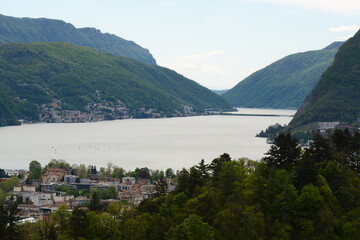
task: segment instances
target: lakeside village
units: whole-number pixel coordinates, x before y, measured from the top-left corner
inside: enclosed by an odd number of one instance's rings
[[[83,174],[76,174],[77,169],[67,168],[63,169],[59,168],[48,168],[45,173],[40,174],[40,179],[30,180],[29,176],[34,173],[23,170],[6,170],[0,169],[1,176],[7,178],[0,178],[2,183],[13,182],[15,178],[17,183],[6,195],[5,202],[9,202],[13,197],[18,204],[18,215],[20,223],[41,221],[50,219],[51,215],[63,204],[67,205],[70,211],[75,207],[81,207],[87,210],[94,192],[98,194],[101,205],[108,205],[112,202],[118,203],[121,202],[125,207],[130,208],[138,205],[143,199],[152,199],[161,195],[165,195],[174,190],[176,186],[173,181],[174,175],[172,169],[170,169],[171,177],[166,177],[160,172],[156,181],[153,180],[148,169],[144,168],[139,171],[137,177],[126,176],[121,179],[109,177],[104,177],[96,172],[96,167],[91,166],[90,174],[86,177],[79,177]],[[16,178],[23,176],[19,181]]]
[[[347,129],[351,132],[354,132],[356,130],[360,130],[360,117],[352,124],[341,122],[318,122],[307,125],[307,129],[292,133],[294,137],[298,139],[299,143],[302,147],[307,148],[313,143],[312,137],[315,132],[319,132],[323,137],[327,137],[330,132],[336,129],[340,129],[343,130]],[[274,139],[280,131],[287,127],[285,125],[283,126],[278,123],[269,126],[265,131],[262,131],[255,136],[260,137],[267,138],[266,141],[269,145],[274,143]]]
[[[98,103],[88,103],[84,107],[84,111],[76,110],[66,110],[63,102],[59,99],[54,98],[51,103],[43,104],[37,106],[39,113],[39,122],[54,123],[63,123],[86,122],[94,122],[98,121],[122,119],[137,118],[152,118],[175,117],[185,117],[203,114],[207,115],[207,114],[215,109],[210,109],[206,110],[202,113],[194,112],[193,108],[189,106],[183,106],[182,111],[175,110],[175,112],[171,114],[167,114],[154,108],[147,109],[143,107],[136,110],[129,110],[121,100],[117,99],[113,101],[106,100],[106,96],[97,90],[93,95],[98,99]],[[25,119],[19,119],[20,122],[25,123],[31,123]]]

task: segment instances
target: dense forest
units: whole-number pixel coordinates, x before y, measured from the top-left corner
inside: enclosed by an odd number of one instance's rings
[[[202,161],[189,169],[182,169],[177,175],[177,189],[166,196],[161,190],[154,200],[143,200],[138,207],[129,208],[121,203],[112,203],[107,206],[100,206],[98,194],[93,194],[89,208],[74,208],[71,213],[64,204],[51,216],[52,220],[18,225],[14,224],[14,209],[17,203],[10,201],[5,205],[1,205],[1,221],[0,226],[4,239],[193,239],[273,239],[343,239],[354,240],[360,238],[360,131],[351,134],[348,130],[335,130],[326,137],[316,133],[310,148],[302,149],[290,133],[280,133],[275,139],[274,143],[261,161],[257,162],[246,159],[233,159],[225,153],[208,164]]]
[[[36,19],[32,18],[18,18],[6,16],[0,14],[0,44],[11,43],[53,42],[66,42],[78,45],[91,47],[99,51],[106,52],[116,55],[127,57],[138,60],[151,65],[156,65],[156,61],[147,49],[143,48],[132,41],[128,41],[112,34],[107,33],[103,33],[99,30],[94,28],[76,28],[71,24],[63,21],[43,18]]]

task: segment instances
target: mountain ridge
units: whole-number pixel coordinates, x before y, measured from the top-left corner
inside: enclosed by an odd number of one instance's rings
[[[113,34],[107,33],[103,33],[97,29],[88,27],[82,28],[76,28],[73,25],[62,20],[49,19],[45,18],[30,18],[26,17],[22,18],[11,17],[0,14],[0,44],[11,43],[51,42],[67,42],[83,46],[89,46],[99,51],[108,52],[120,56],[128,57],[152,65],[156,65],[156,61],[148,50],[131,41],[126,40]]]

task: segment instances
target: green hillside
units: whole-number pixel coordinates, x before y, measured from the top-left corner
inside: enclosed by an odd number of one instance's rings
[[[184,112],[184,106],[189,106],[192,111],[201,111],[206,108],[218,108],[227,109],[232,108],[224,99],[209,90],[173,71],[162,67],[148,65],[131,59],[100,52],[88,47],[83,47],[67,43],[58,43],[5,44],[0,46],[0,124],[5,125],[14,124],[16,119],[39,120],[39,105],[50,103],[55,99],[61,100],[64,109],[86,111],[86,105],[102,101],[109,105],[117,102],[128,109],[132,114],[142,108],[153,109],[166,116]]]
[[[105,34],[94,28],[83,28],[77,29],[72,25],[63,21],[43,18],[39,19],[25,18],[17,18],[0,15],[0,44],[7,43],[20,43],[43,42],[67,42],[82,46],[88,46],[103,52],[108,52],[119,56],[123,56],[138,60],[151,65],[156,65],[156,61],[147,49],[145,49],[133,42],[125,40],[117,36],[106,33]]]
[[[356,121],[360,116],[360,31],[355,36],[347,41],[340,47],[338,52],[335,57],[333,64],[325,71],[317,84],[304,101],[303,105],[300,107],[290,125],[292,128],[315,122],[325,122],[336,121],[352,123]]]
[[[339,47],[342,43],[336,42],[321,50],[304,52],[290,55],[254,73],[239,83],[234,87],[225,93],[223,97],[236,107],[276,108],[299,108],[307,95],[319,80],[322,73],[330,66]]]

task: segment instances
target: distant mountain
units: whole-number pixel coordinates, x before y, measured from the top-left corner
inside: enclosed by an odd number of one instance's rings
[[[220,90],[216,90],[212,89],[211,91],[212,91],[217,94],[220,95],[222,95],[228,91],[229,89]]]
[[[327,122],[336,121],[352,123],[356,121],[360,116],[360,31],[355,34],[355,36],[346,41],[339,49],[335,57],[333,64],[324,72],[319,81],[311,92],[306,98],[289,125],[290,128],[294,128],[315,122]]]
[[[17,123],[15,119],[38,120],[44,104],[48,104],[57,99],[56,105],[61,101],[62,109],[86,111],[91,107],[97,106],[97,111],[110,112],[114,110],[127,109],[131,117],[140,112],[153,111],[166,116],[177,115],[189,111],[201,111],[208,108],[230,109],[232,107],[223,98],[196,83],[171,70],[162,67],[145,64],[135,60],[97,51],[91,48],[79,46],[73,44],[56,42],[52,43],[6,44],[0,45],[0,125],[12,125]],[[46,109],[52,115],[52,110]]]
[[[321,75],[332,63],[335,55],[342,42],[335,42],[321,50],[304,52],[290,55],[273,63],[270,65],[254,73],[239,83],[234,87],[225,93],[223,97],[231,103],[235,107],[277,108],[284,108],[295,109],[299,108],[307,95],[319,80]]]
[[[7,43],[20,43],[43,42],[67,42],[83,46],[89,46],[99,51],[112,53],[119,56],[127,57],[138,60],[151,65],[156,65],[156,61],[147,49],[145,49],[133,42],[125,40],[112,34],[102,33],[98,30],[94,28],[76,28],[72,25],[63,21],[43,18],[38,19],[26,18],[17,18],[0,15],[0,44]]]

